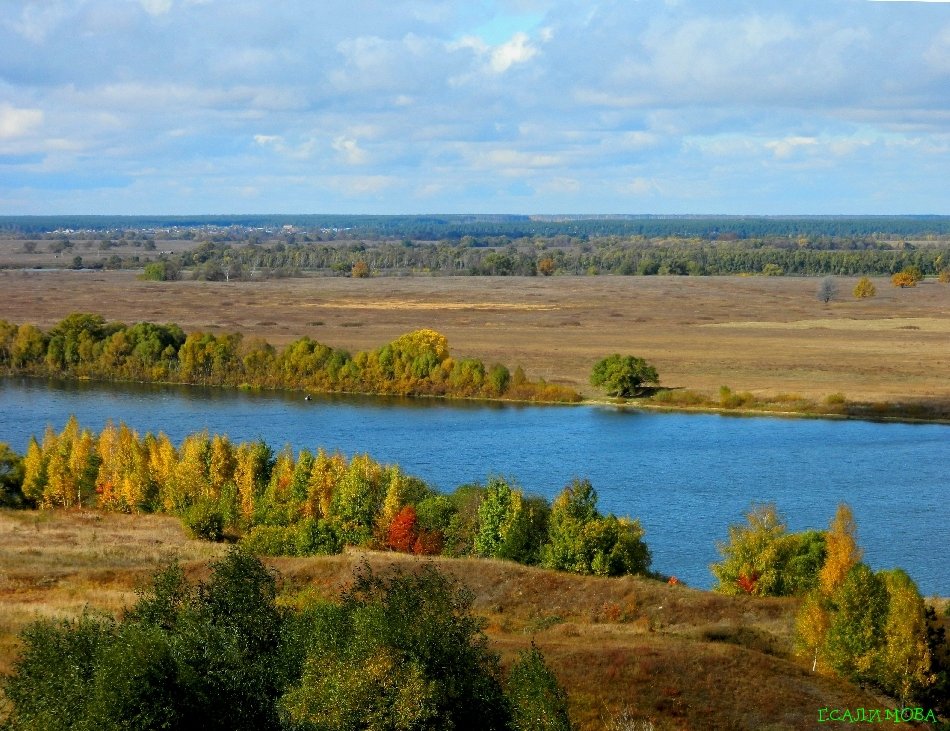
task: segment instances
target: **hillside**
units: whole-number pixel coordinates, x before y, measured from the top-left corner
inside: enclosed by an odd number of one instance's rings
[[[651,721],[654,729],[802,729],[816,726],[819,708],[887,708],[894,704],[839,680],[812,675],[806,666],[790,655],[794,601],[727,597],[639,578],[607,579],[574,576],[497,561],[465,559],[420,559],[398,554],[353,551],[339,556],[271,560],[269,564],[283,575],[283,590],[289,601],[301,593],[335,596],[361,561],[384,573],[394,566],[411,569],[431,560],[474,592],[476,612],[485,619],[490,642],[506,663],[534,639],[569,693],[573,717],[582,729],[651,727],[633,720]],[[201,575],[205,561],[224,552],[223,546],[187,540],[175,518],[79,512],[4,512],[0,512],[0,670],[7,672],[16,652],[18,630],[37,617],[76,616],[85,610],[117,612],[134,601],[135,591],[157,566],[174,558],[184,562],[191,574]]]

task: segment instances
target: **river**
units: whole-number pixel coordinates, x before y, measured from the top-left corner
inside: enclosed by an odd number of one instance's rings
[[[589,478],[600,496],[599,509],[641,519],[656,569],[703,589],[714,583],[707,566],[719,558],[715,542],[727,539],[729,525],[742,521],[752,502],[774,502],[792,530],[826,527],[839,502],[848,502],[853,509],[865,558],[875,569],[901,566],[915,579],[924,595],[950,596],[950,426],[830,420],[649,413],[604,406],[534,406],[418,399],[318,396],[307,402],[297,393],[258,393],[185,387],[65,383],[25,379],[0,379],[0,439],[22,453],[31,434],[41,435],[47,424],[60,431],[71,413],[86,427],[99,431],[107,420],[122,421],[139,431],[164,431],[177,443],[186,434],[204,429],[227,434],[234,442],[262,438],[276,450],[284,446],[368,454],[381,462],[394,463],[443,491],[496,474],[512,478],[527,492],[553,497],[575,476]]]

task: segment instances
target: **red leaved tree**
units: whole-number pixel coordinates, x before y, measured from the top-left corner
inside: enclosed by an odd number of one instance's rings
[[[387,535],[387,546],[393,550],[408,553],[412,552],[418,538],[417,521],[417,515],[415,510],[410,504],[400,510],[393,519],[389,527]]]

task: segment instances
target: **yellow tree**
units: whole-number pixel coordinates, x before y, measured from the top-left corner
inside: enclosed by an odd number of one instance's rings
[[[295,461],[293,452],[290,446],[286,445],[277,455],[270,473],[270,479],[257,507],[255,519],[268,523],[282,525],[293,521],[291,493],[295,469]]]
[[[862,552],[856,542],[856,526],[851,509],[846,503],[840,503],[830,524],[826,537],[826,556],[824,564],[819,574],[819,585],[823,596],[830,597],[843,584],[850,569],[861,560]]]
[[[157,437],[148,434],[143,442],[147,453],[147,469],[150,481],[157,487],[157,503],[163,510],[168,511],[172,509],[175,490],[174,482],[175,476],[175,467],[178,460],[177,451],[167,435],[159,433]]]
[[[881,572],[889,598],[887,618],[884,630],[884,643],[878,663],[881,685],[903,703],[910,701],[916,691],[933,683],[936,678],[931,672],[932,660],[927,640],[927,626],[924,602],[913,580],[901,569]]]
[[[94,494],[95,488],[95,478],[98,466],[98,456],[96,452],[96,439],[90,430],[87,429],[73,435],[69,458],[69,469],[73,478],[73,487],[74,493],[69,502],[72,505],[80,506],[90,500]]]
[[[165,510],[169,512],[178,512],[194,504],[204,498],[210,497],[210,485],[208,479],[208,457],[210,450],[210,441],[207,431],[186,436],[178,450],[178,460],[175,466],[171,489],[166,491],[165,500]]]
[[[329,456],[323,449],[319,449],[313,463],[308,484],[308,496],[303,508],[304,516],[312,518],[324,518],[328,517],[337,485],[346,470],[346,459],[338,453]]]
[[[857,283],[853,291],[854,297],[859,299],[870,298],[876,296],[876,289],[874,285],[868,277],[862,277]]]
[[[31,436],[24,459],[24,476],[22,490],[25,498],[29,503],[37,505],[41,502],[43,493],[45,489],[48,474],[47,469],[49,458],[35,438]]]
[[[261,440],[249,443],[241,443],[235,451],[235,461],[234,480],[236,487],[241,517],[249,525],[253,520],[258,501],[266,485],[269,475],[270,464],[272,453],[269,447]]]
[[[209,479],[211,487],[215,497],[219,497],[224,486],[228,483],[233,481],[236,464],[234,449],[227,436],[216,435],[212,438],[210,450]]]
[[[893,286],[901,288],[916,287],[918,280],[911,274],[905,271],[894,274],[891,279]]]
[[[44,450],[48,455],[46,484],[42,496],[40,504],[43,507],[68,507],[71,494],[73,493],[73,483],[69,468],[69,462],[70,442],[58,438],[51,450]]]
[[[110,420],[100,433],[97,445],[97,450],[100,462],[96,480],[96,490],[100,507],[111,510],[119,509],[119,487],[122,477],[123,468],[121,462],[118,431]]]
[[[803,655],[812,657],[812,673],[819,669],[823,671],[827,669],[820,653],[824,645],[831,622],[831,614],[827,605],[827,600],[817,591],[813,591],[806,596],[796,617],[796,632],[798,645]]]
[[[138,512],[152,506],[155,500],[155,483],[151,480],[149,466],[149,453],[144,444],[139,438],[137,433],[125,424],[121,424],[118,433],[118,445],[119,461],[122,467],[119,481],[120,509],[127,512]]]
[[[95,484],[96,465],[95,440],[89,430],[81,431],[77,420],[73,415],[68,421],[62,433],[52,439],[49,431],[44,439],[44,450],[49,456],[47,467],[47,480],[42,498],[42,504],[47,507],[56,506],[67,508],[80,505],[89,498]]]

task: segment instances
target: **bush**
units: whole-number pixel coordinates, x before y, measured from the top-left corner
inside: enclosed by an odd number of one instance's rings
[[[796,534],[788,532],[774,505],[754,505],[747,515],[747,524],[729,526],[729,541],[717,545],[723,561],[710,567],[718,582],[716,591],[731,595],[746,593],[761,596],[779,596],[800,595],[815,587],[826,556],[824,534],[815,530]]]
[[[21,635],[22,650],[4,687],[5,694],[12,708],[10,718],[12,730],[41,729],[45,731],[69,731],[79,727],[88,712],[88,689],[93,681],[101,648],[108,642],[114,631],[113,623],[86,615],[75,621],[56,622],[42,621],[29,626]]]
[[[269,556],[291,556],[297,554],[297,535],[294,527],[262,525],[256,525],[242,537],[240,544],[246,550],[254,554]]]
[[[853,291],[854,297],[859,299],[870,298],[876,296],[876,288],[868,277],[862,277],[857,283]]]
[[[219,542],[223,540],[225,519],[223,514],[219,507],[212,501],[201,501],[187,508],[183,517],[183,521],[188,531],[194,538],[214,542]]]
[[[0,507],[19,507],[23,501],[22,487],[24,476],[24,467],[22,458],[5,443],[0,442]]]

